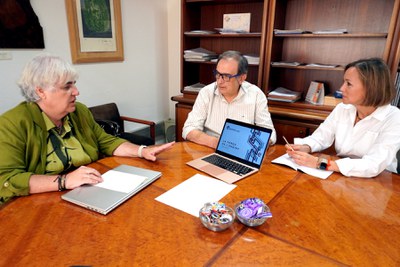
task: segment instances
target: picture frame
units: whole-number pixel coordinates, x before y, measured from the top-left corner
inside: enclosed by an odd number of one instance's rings
[[[123,44],[121,16],[121,4],[120,0],[102,0],[96,1],[74,0],[65,0],[66,9],[69,33],[72,63],[87,63],[102,62],[123,61],[124,57]]]

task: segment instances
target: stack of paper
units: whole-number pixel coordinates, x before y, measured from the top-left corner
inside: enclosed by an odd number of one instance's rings
[[[184,51],[184,59],[187,61],[191,61],[200,62],[209,61],[217,57],[217,55],[216,53],[200,47],[198,48],[187,50]]]
[[[333,68],[340,67],[340,65],[334,64],[329,64],[313,63],[309,63],[305,65],[308,67],[312,67],[323,68]]]
[[[296,62],[279,61],[274,62],[273,60],[271,63],[272,66],[290,66],[294,67],[302,65],[302,63]]]
[[[278,29],[274,29],[274,33],[275,35],[286,34],[299,34],[310,33],[312,32],[308,31],[301,29],[292,29],[284,30]]]
[[[249,64],[255,65],[259,65],[260,60],[259,56],[255,55],[246,54],[244,55],[243,55],[247,60]]]
[[[314,31],[311,33],[316,34],[343,34],[348,33],[347,29],[343,28],[344,29],[337,29],[321,30]]]
[[[184,87],[184,91],[189,92],[199,92],[204,86],[205,88],[205,85],[201,83],[198,83],[190,85]]]
[[[278,87],[278,88],[272,91],[268,94],[268,99],[271,100],[287,102],[294,102],[299,99],[300,99],[301,95],[301,92],[298,92],[287,89],[282,87]]]

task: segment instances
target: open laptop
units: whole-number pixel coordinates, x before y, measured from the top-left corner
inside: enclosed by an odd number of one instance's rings
[[[84,185],[74,189],[61,196],[62,199],[83,207],[105,215],[150,184],[156,180],[161,176],[161,172],[154,171],[136,167],[125,165],[120,165],[112,170],[114,175],[118,176],[119,172],[123,172],[119,175],[125,179],[128,179],[127,183],[118,185],[116,186],[123,187],[123,190],[113,189],[101,187],[101,182],[98,186],[92,185]],[[129,179],[137,179],[137,181],[129,181]],[[132,175],[125,175],[127,174],[134,174]],[[107,174],[106,172],[103,177]]]
[[[189,165],[210,175],[229,183],[233,183],[257,172],[260,168],[267,150],[269,141],[273,131],[270,129],[230,119],[226,119],[217,147],[215,152],[211,154],[198,159],[193,160],[187,163]],[[227,160],[230,162],[241,165],[241,167],[232,170],[232,165],[225,167],[221,167],[221,157],[223,161]]]

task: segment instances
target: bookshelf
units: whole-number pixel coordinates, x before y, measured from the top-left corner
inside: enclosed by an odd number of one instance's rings
[[[270,0],[268,6],[269,14],[267,22],[264,64],[264,74],[262,80],[262,87],[266,94],[278,87],[284,87],[294,91],[301,92],[304,100],[311,81],[324,82],[326,94],[330,94],[341,87],[343,80],[343,70],[345,65],[355,60],[372,57],[381,57],[386,61],[391,69],[394,81],[399,63],[399,33],[400,29],[399,16],[400,0],[365,0],[361,1],[351,0]],[[281,103],[269,101],[272,116],[278,135],[278,143],[283,143],[282,134],[289,138],[311,134],[325,118],[334,107],[330,106],[314,106],[304,102],[288,103]],[[330,29],[346,29],[348,33],[330,34],[313,34],[312,32]],[[274,34],[274,29],[286,30],[301,29],[307,31],[307,33]],[[272,65],[271,62],[301,62],[299,66]],[[315,63],[335,65],[335,68],[308,67],[309,63]],[[310,111],[313,116],[309,116]]]
[[[201,47],[210,51],[220,54],[228,50],[237,50],[243,54],[260,55],[260,64],[250,64],[248,70],[247,80],[252,83],[261,86],[263,71],[263,62],[261,59],[263,57],[265,41],[266,12],[267,2],[260,0],[181,0],[181,51],[182,55],[181,60],[181,79],[180,90],[182,95],[172,97],[172,100],[177,102],[176,107],[176,132],[177,141],[182,141],[181,132],[184,123],[198,93],[184,91],[185,86],[201,83],[207,85],[215,80],[213,73],[217,63],[208,61],[204,62],[186,62],[183,57],[185,50]],[[221,34],[214,29],[223,27],[223,18],[224,14],[234,14],[237,13],[251,13],[250,24],[250,33],[240,34]],[[195,33],[200,30],[212,32],[210,33]]]
[[[182,54],[181,65],[181,95],[172,97],[176,104],[177,141],[181,141],[181,130],[198,93],[192,92],[184,92],[183,87],[197,83],[209,84],[214,81],[212,71],[216,64],[212,62],[193,63],[183,61],[183,50],[203,47],[219,54],[227,50],[237,50],[243,53],[260,55],[260,63],[249,67],[248,81],[259,86],[266,93],[278,87],[284,87],[301,93],[304,100],[311,81],[319,81],[324,83],[327,94],[339,89],[343,79],[343,68],[347,63],[361,58],[381,57],[389,64],[394,83],[398,69],[400,60],[400,0],[264,0],[182,0],[181,50]],[[278,143],[285,143],[280,136],[284,135],[291,141],[293,137],[306,136],[313,132],[332,110],[333,106],[317,106],[300,101],[293,103],[269,101],[269,107],[278,136]],[[250,34],[184,34],[188,31],[199,30],[212,30],[222,27],[222,18],[224,13],[247,13],[251,13]],[[274,34],[274,29],[303,29],[312,33],[292,34]],[[313,34],[312,32],[330,29],[346,29],[348,33],[338,34]],[[271,62],[303,62],[304,64],[296,66],[271,65]],[[305,65],[310,63],[338,65],[332,68]]]

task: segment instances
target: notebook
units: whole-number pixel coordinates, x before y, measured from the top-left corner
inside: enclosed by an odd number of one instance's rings
[[[210,154],[198,159],[193,160],[186,163],[189,165],[212,176],[222,180],[228,183],[232,183],[256,173],[260,168],[267,150],[269,141],[273,131],[270,129],[230,119],[226,119],[223,129],[221,133],[217,147],[214,153]],[[228,170],[231,167],[226,168],[218,167],[219,164],[213,163],[215,158],[222,158],[223,161],[227,160],[231,163],[239,164],[241,169],[232,171]]]
[[[161,176],[161,172],[154,171],[136,167],[125,165],[121,165],[101,175],[103,176],[104,182],[94,185],[84,185],[74,189],[63,195],[61,198],[72,203],[105,215],[114,209],[128,199],[156,180]]]

